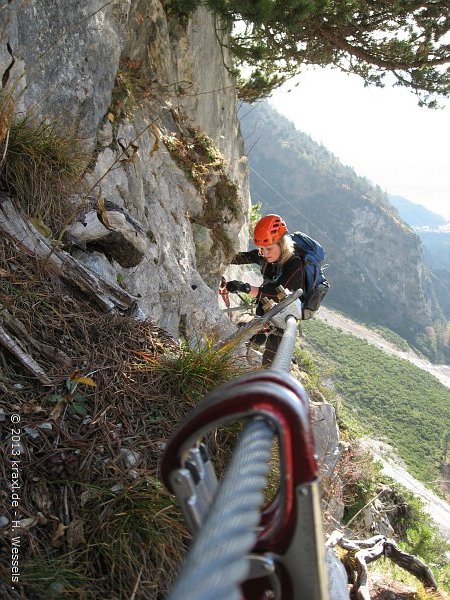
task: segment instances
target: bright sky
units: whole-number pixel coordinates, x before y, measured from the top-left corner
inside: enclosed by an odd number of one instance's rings
[[[270,103],[281,113],[294,123],[297,128],[311,136],[315,141],[321,143],[345,164],[353,167],[357,175],[364,176],[390,194],[399,195],[450,219],[450,101],[446,102],[444,110],[434,110],[418,107],[416,97],[405,89],[364,87],[360,78],[329,69],[308,70],[276,91],[270,99]]]

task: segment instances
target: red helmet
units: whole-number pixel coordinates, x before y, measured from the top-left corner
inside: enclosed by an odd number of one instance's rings
[[[261,218],[255,226],[254,235],[254,244],[257,246],[268,246],[274,244],[279,241],[288,230],[285,222],[279,215],[271,214]]]

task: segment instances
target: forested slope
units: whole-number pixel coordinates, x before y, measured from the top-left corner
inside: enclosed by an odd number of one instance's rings
[[[449,463],[448,444],[450,437],[450,391],[434,377],[404,360],[388,355],[383,351],[352,335],[344,333],[318,320],[311,320],[302,324],[302,331],[307,344],[312,347],[319,358],[323,379],[330,379],[341,400],[338,409],[371,436],[386,441],[395,447],[413,475],[423,482],[429,485],[443,478]]]

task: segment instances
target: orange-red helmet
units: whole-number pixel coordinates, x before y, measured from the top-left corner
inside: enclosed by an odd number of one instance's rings
[[[271,214],[261,218],[256,225],[254,231],[254,244],[257,246],[268,246],[274,244],[279,241],[288,230],[285,222],[279,215]]]

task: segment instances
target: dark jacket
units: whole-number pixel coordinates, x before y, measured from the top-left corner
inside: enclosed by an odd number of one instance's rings
[[[278,301],[276,289],[280,285],[292,292],[303,287],[304,277],[303,261],[302,258],[294,254],[284,264],[274,263],[268,263],[266,259],[260,255],[257,249],[251,251],[238,253],[232,262],[235,264],[258,264],[261,268],[261,273],[264,279],[257,297],[258,304],[256,314],[260,315],[264,314],[261,303],[262,297],[266,297],[275,301]]]

